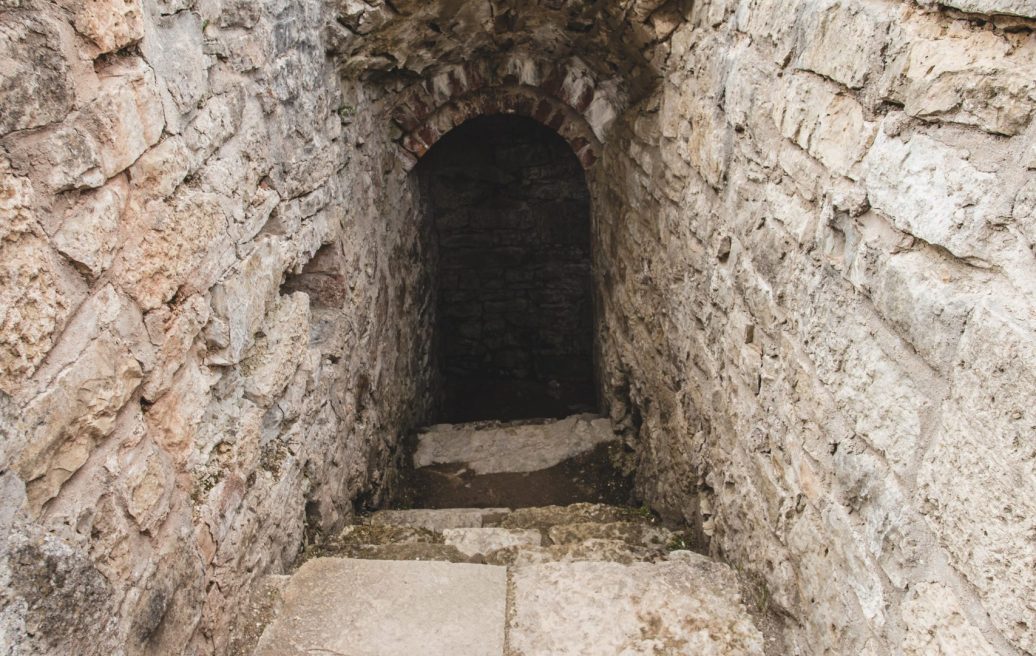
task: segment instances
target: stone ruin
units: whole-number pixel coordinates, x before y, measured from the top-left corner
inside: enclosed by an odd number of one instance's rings
[[[0,0],[0,655],[226,654],[239,608],[265,576],[290,572],[301,550],[394,498],[408,435],[432,422],[554,413],[552,405],[596,409],[620,434],[635,473],[635,496],[660,517],[686,526],[711,557],[735,567],[747,591],[770,611],[787,655],[1036,655],[1036,3],[1021,0]]]

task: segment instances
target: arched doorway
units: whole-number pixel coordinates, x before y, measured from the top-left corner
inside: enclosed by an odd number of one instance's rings
[[[590,203],[583,167],[566,141],[533,119],[509,115],[494,115],[471,119],[442,137],[420,162],[417,170],[435,243],[436,270],[436,358],[444,397],[438,419],[447,422],[563,416],[596,409],[594,381]]]

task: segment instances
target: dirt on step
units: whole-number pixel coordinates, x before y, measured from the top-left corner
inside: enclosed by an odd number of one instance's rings
[[[547,469],[524,473],[500,473],[476,475],[462,465],[442,465],[425,467],[409,473],[409,482],[401,503],[416,508],[479,508],[502,507],[519,508],[589,502],[623,505],[631,504],[633,497],[632,482],[615,466],[617,443],[600,445],[593,450]]]

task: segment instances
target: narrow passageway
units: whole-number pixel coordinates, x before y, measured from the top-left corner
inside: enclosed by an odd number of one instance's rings
[[[553,131],[525,117],[499,115],[476,118],[451,131],[431,150],[418,168],[427,205],[425,220],[433,221],[438,253],[437,345],[445,398],[440,420],[450,422],[490,419],[505,420],[564,416],[594,409],[589,196],[582,167],[568,144]]]

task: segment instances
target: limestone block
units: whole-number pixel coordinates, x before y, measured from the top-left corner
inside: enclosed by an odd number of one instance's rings
[[[303,293],[296,293],[289,296],[278,298],[264,319],[262,333],[257,339],[240,365],[245,380],[245,396],[261,408],[270,407],[286,386],[303,360],[309,341],[309,297]]]
[[[1031,620],[1036,614],[1036,554],[1031,539],[1036,527],[1036,455],[1032,448],[1032,436],[1036,430],[1036,336],[1033,332],[1031,311],[1009,309],[988,300],[975,310],[962,337],[952,378],[950,395],[943,409],[940,429],[918,472],[917,502],[923,507],[929,524],[951,556],[951,562],[977,588],[995,625],[1009,641],[1024,651],[1036,651],[1036,627]]]
[[[133,455],[132,459],[122,474],[120,482],[122,499],[128,512],[142,531],[153,533],[170,512],[171,498],[175,483],[175,472],[167,456],[151,442],[146,442]]]
[[[800,20],[801,24],[796,67],[814,72],[853,89],[861,88],[880,61],[887,37],[890,15],[886,4],[837,0],[826,0],[818,3],[811,3]]]
[[[191,154],[187,147],[183,138],[179,136],[173,136],[165,139],[142,155],[134,164],[129,171],[134,190],[151,198],[165,198],[170,197],[191,171]]]
[[[997,261],[992,233],[1000,215],[1009,215],[998,176],[978,169],[968,161],[966,152],[919,134],[905,140],[880,132],[864,163],[866,187],[871,206],[889,217],[898,229],[946,249],[959,258],[977,257],[987,261]]]
[[[735,21],[739,31],[755,36],[766,38],[775,45],[774,62],[782,64],[787,61],[794,51],[795,43],[795,23],[787,18],[798,14],[801,2],[797,0],[737,0],[736,5]],[[722,3],[714,3],[721,7]]]
[[[617,439],[608,420],[587,415],[580,415],[561,420],[535,424],[524,423],[518,425],[481,428],[477,425],[442,425],[433,427],[420,436],[418,448],[414,456],[414,467],[424,467],[439,464],[464,463],[477,475],[507,472],[531,472],[549,468],[603,444]]]
[[[894,471],[907,477],[912,471],[933,402],[927,372],[911,367],[911,362],[893,348],[894,341],[837,300],[838,290],[832,285],[817,288],[825,293],[813,296],[814,312],[806,325],[805,350],[815,368],[815,377],[834,398],[837,408],[842,412],[854,432],[884,454]]]
[[[854,533],[846,509],[839,507],[829,507],[818,511],[808,504],[802,512],[791,517],[785,536],[789,554],[798,571],[795,578],[796,594],[810,603],[804,618],[811,626],[811,633],[825,644],[845,650],[848,642],[861,647],[864,639],[851,625],[862,620],[874,627],[885,625],[888,597],[879,571],[872,567]],[[850,653],[858,653],[856,649],[849,648]]]
[[[174,376],[183,364],[195,340],[208,320],[210,311],[209,303],[203,296],[193,296],[172,310],[164,306],[148,314],[145,319],[152,342],[158,349],[155,368],[145,383],[143,393],[145,398],[154,401],[167,391],[172,384]]]
[[[143,7],[140,0],[83,0],[76,13],[74,22],[76,30],[95,44],[99,50],[99,54],[107,53],[119,50],[141,39],[144,34]]]
[[[482,528],[487,518],[497,518],[508,513],[508,509],[497,508],[495,509],[461,509],[380,511],[371,516],[370,523],[376,526],[406,526],[439,531],[446,529],[473,528]]]
[[[29,441],[18,460],[18,471],[26,482],[30,505],[36,513],[87,460],[100,441],[112,432],[118,414],[130,399],[142,380],[145,357],[137,357],[145,336],[142,318],[138,310],[108,285],[86,302],[67,332],[67,337],[53,354],[44,373],[47,380],[25,410]]]
[[[784,137],[792,140],[837,174],[849,175],[852,168],[863,159],[873,139],[876,129],[875,124],[866,120],[862,106],[855,99],[808,75],[790,76],[786,89],[775,98],[773,119]]]
[[[906,114],[931,121],[952,122],[976,126],[989,132],[1011,136],[1022,132],[1029,124],[1036,109],[1036,44],[1029,40],[1015,42],[986,30],[953,29],[944,34],[934,25],[921,25],[916,34],[908,32],[901,37],[909,43],[889,67],[893,75],[890,82],[891,96],[903,103]]]
[[[959,339],[976,298],[955,268],[921,251],[907,251],[889,254],[879,247],[865,246],[857,254],[848,275],[851,281],[866,291],[880,313],[913,347],[931,366],[947,371],[952,363]]]
[[[76,204],[66,211],[60,227],[53,236],[53,243],[56,249],[71,260],[83,266],[94,279],[111,266],[118,243],[118,231],[122,215],[128,202],[129,186],[125,177],[117,177],[100,189],[84,192]]]
[[[144,200],[142,206],[132,201],[127,211],[127,223],[131,226],[130,239],[118,256],[112,270],[113,277],[136,299],[143,309],[152,310],[169,301],[196,269],[229,247],[229,238],[226,232],[228,224],[223,199],[215,195],[184,190],[170,202]]]
[[[215,95],[206,101],[183,133],[184,143],[194,156],[191,165],[192,169],[196,168],[237,132],[243,120],[244,102],[243,94],[235,91]]]
[[[640,561],[650,561],[660,558],[663,553],[662,549],[645,547],[629,543],[625,540],[590,538],[579,542],[541,546],[515,546],[501,549],[485,554],[486,563],[514,566],[535,565],[547,563],[597,562],[606,562],[630,564]]]
[[[619,540],[631,545],[664,550],[672,541],[675,535],[664,527],[641,522],[615,522],[609,523],[587,522],[554,526],[549,528],[547,532],[551,542],[555,545],[577,543],[592,539],[605,540]]]
[[[954,656],[960,654],[979,656],[994,656],[999,653],[968,620],[954,591],[944,584],[933,582],[914,583],[902,605],[902,614],[907,633],[902,645],[903,655],[908,656]]]
[[[0,137],[14,131],[38,127],[62,120],[72,109],[75,97],[68,59],[70,55],[62,50],[63,39],[59,27],[40,13],[25,11],[5,11],[0,16],[0,97],[3,101],[0,111]]]
[[[523,529],[488,528],[461,528],[457,529],[445,529],[442,533],[445,545],[454,547],[467,556],[485,555],[497,550],[511,547],[524,546],[540,546],[542,539],[541,533],[535,530]]]
[[[165,124],[153,71],[141,59],[131,58],[118,61],[100,71],[100,87],[97,99],[72,119],[72,129],[88,137],[96,155],[97,166],[106,180],[129,167],[160,138]]]
[[[513,614],[509,621],[508,646],[515,655],[530,656],[541,654],[573,655],[590,653],[640,655],[664,653],[762,655],[762,637],[740,604],[735,576],[729,568],[687,551],[683,556],[670,562],[621,564],[608,562],[551,563],[516,567],[512,570]]]
[[[209,63],[203,43],[202,19],[196,12],[184,11],[168,17],[159,17],[149,22],[140,48],[144,58],[157,74],[158,83],[161,87],[166,116],[172,132],[178,133],[182,126],[181,117],[195,110],[208,91],[208,75]]]
[[[1036,18],[1036,7],[1031,0],[940,0],[940,4],[963,11],[990,15],[995,14],[1002,14],[1013,15],[1031,18]]]
[[[204,414],[211,402],[210,391],[213,385],[219,379],[190,358],[184,364],[167,392],[156,401],[146,414],[149,435],[180,464],[186,461],[195,445]]]
[[[443,656],[462,654],[473,656],[498,656],[503,653],[506,616],[507,578],[506,569],[501,567],[436,562],[374,561],[335,559],[317,559],[308,562],[294,574],[283,594],[283,607],[279,617],[267,628],[257,647],[256,656],[300,656],[317,653],[378,654],[382,656],[408,656],[412,654]]]
[[[239,362],[253,342],[268,308],[274,301],[280,287],[286,262],[281,242],[273,238],[262,239],[249,256],[234,269],[227,278],[212,290],[212,316],[219,321],[219,327],[212,327],[223,334],[216,342],[224,346],[221,350],[210,353],[209,362],[221,364],[231,364]]]
[[[86,296],[85,285],[77,274],[41,239],[30,234],[21,234],[17,238],[0,241],[0,391],[13,395],[19,390],[50,350],[72,312]]]

